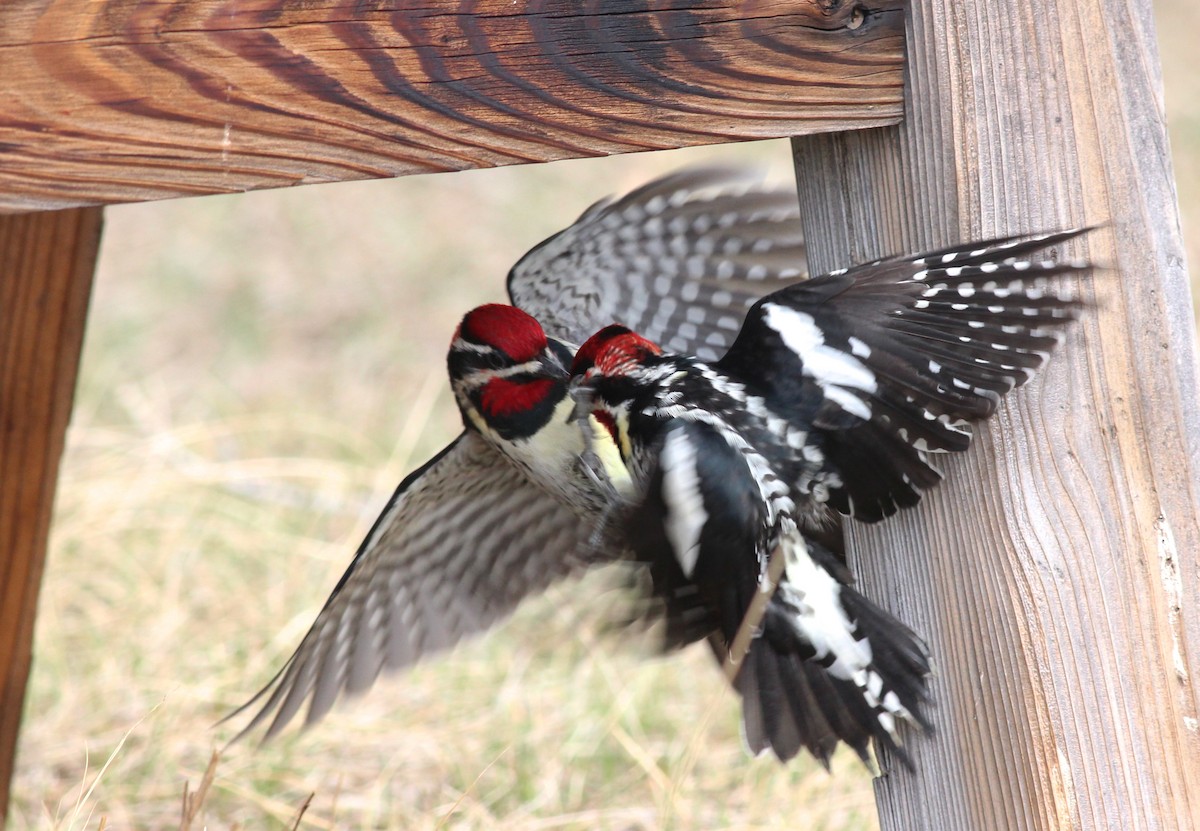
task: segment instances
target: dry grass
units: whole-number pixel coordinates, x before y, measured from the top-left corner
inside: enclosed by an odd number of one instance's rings
[[[657,171],[720,153],[765,158],[780,176],[788,170],[786,144],[771,144],[181,201],[111,209],[56,514],[10,820],[11,829],[180,828],[560,829],[749,828],[870,829],[876,825],[870,780],[851,757],[839,757],[832,777],[805,760],[787,768],[744,757],[737,731],[737,704],[703,650],[647,661],[645,644],[621,645],[599,634],[605,585],[596,580],[527,605],[506,629],[384,684],[313,729],[260,748],[237,744],[208,766],[233,729],[211,725],[267,680],[298,641],[398,478],[451,437],[458,427],[444,386],[443,351],[459,315],[473,304],[502,297],[502,277],[515,258],[599,196],[635,184]],[[1191,0],[1159,3],[1176,162],[1187,222],[1200,194],[1200,115],[1190,39],[1200,20]]]
[[[444,350],[459,315],[473,304],[501,296],[503,274],[518,255],[600,196],[712,152],[649,156],[116,208],[110,214],[45,584],[11,826],[25,828],[176,828],[184,815],[192,828],[641,828],[770,827],[780,822],[817,828],[862,829],[874,824],[869,780],[851,757],[840,761],[835,777],[806,762],[787,767],[744,757],[737,729],[737,705],[705,651],[647,660],[648,644],[620,644],[600,634],[607,584],[596,579],[528,605],[505,630],[376,688],[311,731],[256,749],[251,742],[228,749],[202,786],[213,749],[231,738],[233,726],[210,727],[269,677],[296,644],[396,481],[458,430],[444,380]],[[788,169],[786,144],[732,150],[742,157],[766,154],[780,176]]]
[[[1159,37],[1159,47],[1164,77],[1166,114],[1172,153],[1172,159],[1182,215],[1185,246],[1192,284],[1193,308],[1200,316],[1200,192],[1200,62],[1195,49],[1196,33],[1200,31],[1200,4],[1192,0],[1157,0],[1154,4]]]

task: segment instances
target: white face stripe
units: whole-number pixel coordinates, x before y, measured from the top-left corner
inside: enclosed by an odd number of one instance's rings
[[[874,373],[858,358],[842,350],[824,345],[824,336],[812,316],[777,304],[769,303],[764,305],[764,323],[780,335],[785,345],[803,361],[803,373],[816,381],[826,396],[849,413],[865,420],[871,417],[870,407],[860,393],[872,394],[878,389]]]
[[[660,455],[660,464],[663,477],[663,494],[666,505],[665,530],[676,557],[685,575],[690,578],[693,574],[700,551],[700,536],[709,516],[705,510],[696,463],[696,448],[679,429],[669,432]]]
[[[480,354],[490,354],[497,351],[494,347],[469,341],[460,336],[453,341],[451,345],[451,351],[464,352],[470,352]]]
[[[482,386],[495,379],[511,377],[524,374],[538,374],[543,367],[539,358],[535,358],[526,362],[508,367],[498,368],[477,369],[464,376],[452,379],[456,384],[467,390],[472,390]],[[460,351],[466,351],[486,355],[499,353],[494,348],[472,344],[462,341],[455,341],[453,348],[458,351],[460,343],[466,344],[467,348]]]

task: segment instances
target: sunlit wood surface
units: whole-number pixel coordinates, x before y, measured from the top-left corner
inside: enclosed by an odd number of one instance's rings
[[[901,113],[904,1],[892,0],[834,3],[819,0],[614,0],[605,2],[401,0],[184,0],[180,2],[19,0],[0,4],[0,40],[4,101],[0,111],[0,210],[22,211],[460,169],[895,124]]]

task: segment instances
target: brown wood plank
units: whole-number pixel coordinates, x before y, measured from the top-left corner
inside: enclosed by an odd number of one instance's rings
[[[811,0],[616,0],[583,4],[570,0],[459,2],[455,0],[187,0],[176,2],[18,0],[0,3],[0,63],[4,68],[4,104],[0,109],[0,211],[23,211],[489,166],[895,124],[901,112],[904,0],[862,0],[856,4]]]
[[[1189,829],[1200,827],[1200,541],[1200,421],[1194,327],[1161,103],[1162,95],[1151,5],[1130,0],[933,0],[913,6],[911,17],[911,99],[902,127],[796,140],[794,146],[812,260],[816,269],[983,236],[1089,223],[1109,223],[1074,249],[1110,266],[1081,287],[1096,304],[1036,382],[1012,396],[965,456],[945,460],[946,481],[915,509],[882,526],[853,528],[853,544],[867,591],[928,636],[935,656],[936,734],[911,741],[916,774],[895,767],[876,785],[883,829]]]
[[[100,207],[22,216],[0,217],[0,490],[0,758],[0,828],[6,813],[13,760],[31,654],[34,618],[57,476],[72,400],[92,277],[100,237],[101,211]]]

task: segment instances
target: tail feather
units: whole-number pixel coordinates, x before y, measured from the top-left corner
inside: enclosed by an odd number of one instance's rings
[[[743,707],[743,727],[746,741],[752,753],[759,754],[769,748],[781,759],[789,759],[795,756],[804,744],[799,715],[789,705],[787,692],[789,685],[783,676],[781,665],[767,655],[757,655],[752,659],[747,654],[747,659],[754,662],[753,670],[740,672],[738,678],[744,680],[744,685],[735,684],[747,702]]]
[[[771,750],[784,761],[806,748],[825,763],[837,741],[846,741],[868,763],[872,737],[889,747],[898,747],[897,719],[912,719],[924,700],[924,677],[929,668],[922,643],[904,625],[848,588],[851,577],[836,552],[802,533],[788,513],[768,517],[768,504],[742,452],[731,446],[711,425],[677,420],[663,428],[657,462],[641,502],[631,506],[621,525],[634,557],[647,567],[649,592],[662,604],[668,645],[681,646],[690,639],[708,638],[720,662],[739,634],[749,607],[760,594],[765,567],[782,564],[782,577],[768,604],[734,682],[743,697],[743,726],[751,751]]]
[[[869,768],[873,766],[870,744],[873,738],[902,758],[896,724],[903,719],[928,728],[923,712],[929,661],[923,642],[905,625],[840,580],[835,580],[850,639],[858,639],[866,656],[842,678],[834,675],[832,655],[820,653],[796,625],[796,609],[791,603],[773,599],[733,684],[743,700],[743,729],[748,749],[756,755],[769,750],[785,762],[804,749],[826,766],[840,741],[848,744]],[[652,593],[622,625],[646,625],[657,619],[664,620],[662,647],[669,651],[708,637],[719,664],[727,660],[721,615],[694,587],[665,568],[648,568],[651,586],[641,582],[640,591]],[[809,539],[807,545],[818,568],[841,576],[845,571],[837,557]],[[795,589],[785,582],[780,591],[789,594]]]
[[[800,634],[791,608],[772,602],[764,621],[762,635],[754,641],[734,684],[743,699],[743,724],[748,744],[753,753],[771,749],[781,760],[788,760],[804,747],[826,766],[839,740],[850,746],[868,766],[873,766],[870,750],[871,738],[907,763],[898,731],[898,721],[909,721],[926,730],[930,724],[922,711],[928,700],[926,681],[930,668],[926,646],[907,626],[848,586],[841,586],[842,605],[854,623],[856,636],[869,647],[869,663],[855,668],[850,677],[839,677],[828,658],[815,655],[811,642]]]
[[[885,687],[896,694],[899,703],[917,724],[928,730],[932,726],[925,717],[922,708],[928,699],[925,680],[931,671],[928,650],[922,639],[897,619],[850,587],[842,587],[842,601],[848,612],[855,620],[860,630],[871,633],[888,633],[887,637],[871,637],[875,670],[884,680]]]
[[[871,734],[860,722],[848,717],[845,709],[838,704],[840,693],[827,673],[819,665],[805,661],[793,654],[776,654],[775,659],[787,680],[788,703],[798,722],[806,739],[805,746],[828,770],[830,760],[840,741],[845,741],[864,761],[869,758],[867,751]],[[764,659],[771,660],[769,653]]]
[[[734,685],[743,699],[743,731],[748,748],[756,755],[771,750],[781,761],[788,761],[804,748],[827,769],[839,743],[844,742],[871,768],[870,741],[877,731],[873,731],[874,715],[850,683],[833,678],[824,668],[793,653],[778,652],[759,643],[747,655]]]

